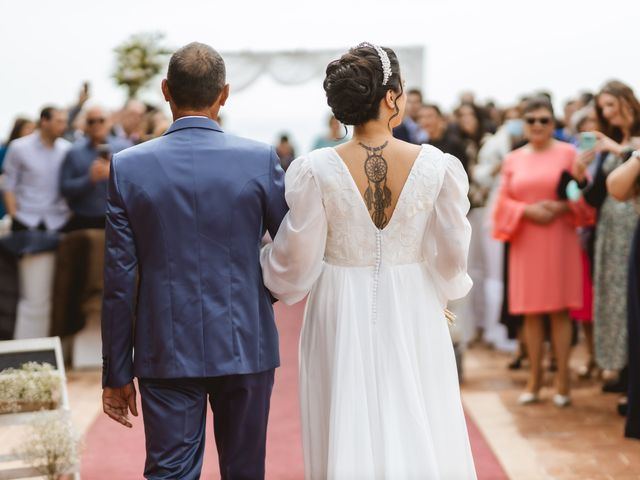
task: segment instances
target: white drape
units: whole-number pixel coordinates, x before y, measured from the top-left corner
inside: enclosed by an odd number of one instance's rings
[[[299,51],[254,52],[222,52],[226,64],[228,81],[234,92],[239,92],[249,87],[263,75],[269,75],[275,82],[285,85],[291,85],[302,84],[314,79],[323,77],[327,65],[331,60],[338,59],[348,48],[339,50]],[[401,72],[408,88],[423,86],[424,47],[399,47],[394,49],[400,62]]]

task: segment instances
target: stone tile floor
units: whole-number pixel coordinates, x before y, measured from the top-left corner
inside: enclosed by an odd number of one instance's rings
[[[463,401],[468,412],[484,434],[509,476],[514,479],[575,479],[640,480],[640,441],[623,439],[623,418],[617,415],[616,406],[619,394],[602,394],[599,380],[580,380],[573,374],[572,387],[573,406],[560,410],[551,402],[553,373],[546,373],[541,403],[527,406],[519,406],[516,401],[526,382],[527,370],[510,371],[505,367],[511,356],[477,345],[465,352],[464,367]],[[574,350],[571,363],[574,370],[585,362],[585,351],[579,347]]]

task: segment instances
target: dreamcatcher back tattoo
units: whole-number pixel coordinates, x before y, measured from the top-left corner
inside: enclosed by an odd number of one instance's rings
[[[387,141],[379,147],[371,147],[359,142],[359,145],[365,149],[367,153],[367,158],[364,164],[364,169],[368,182],[367,187],[364,193],[364,199],[366,206],[370,213],[373,222],[377,228],[382,229],[387,225],[389,220],[384,210],[391,206],[392,200],[392,194],[390,190],[387,186],[387,180],[388,166],[382,152],[389,142]]]

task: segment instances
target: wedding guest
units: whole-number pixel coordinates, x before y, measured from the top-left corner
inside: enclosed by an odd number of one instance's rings
[[[428,135],[425,130],[421,127],[419,122],[420,112],[423,102],[422,92],[418,89],[411,89],[407,91],[405,113],[402,121],[400,125],[393,129],[393,133],[394,137],[411,143],[418,144],[428,143]]]
[[[476,115],[481,126],[482,132],[494,134],[498,126],[501,125],[502,121],[501,116],[502,112],[496,107],[495,103],[491,101],[487,102],[485,107],[480,106],[476,101],[474,92],[468,91],[462,93],[459,97],[459,104],[453,113],[453,121],[458,123],[456,111],[463,106],[469,106],[474,109]],[[494,120],[494,115],[498,120]]]
[[[591,103],[577,110],[572,116],[570,123],[571,129],[574,133],[575,139],[574,144],[578,144],[579,133],[596,131],[598,128],[598,121],[594,107]]]
[[[598,92],[595,109],[599,125],[598,140],[594,150],[600,154],[593,179],[584,191],[585,200],[598,209],[594,262],[594,320],[595,354],[598,365],[609,372],[609,378],[619,371],[618,380],[605,385],[605,391],[621,392],[626,390],[627,340],[627,305],[628,261],[633,233],[637,219],[637,214],[631,201],[620,203],[607,194],[606,178],[616,168],[623,163],[625,154],[632,150],[631,138],[640,135],[640,103],[630,87],[618,81],[610,81]],[[588,158],[584,159],[580,174],[588,168]]]
[[[64,136],[64,138],[68,140],[72,143],[83,137],[84,133],[82,130],[83,124],[83,108],[90,97],[90,83],[85,81],[79,91],[77,100],[74,105],[69,108],[68,115],[68,126]]]
[[[524,123],[521,117],[521,113],[519,107],[509,107],[503,113],[503,122],[496,132],[485,140],[479,150],[478,155],[477,163],[472,173],[474,182],[480,185],[487,190],[489,197],[497,191],[499,183],[501,169],[505,156],[517,146],[521,146],[524,133]]]
[[[459,159],[468,173],[468,159],[464,143],[460,137],[448,123],[440,108],[434,104],[427,104],[422,106],[420,110],[419,121],[420,126],[426,131],[429,137],[428,143],[434,146],[444,152],[453,155]]]
[[[521,335],[522,319],[521,315],[510,315],[508,305],[508,243],[494,239],[492,235],[492,212],[498,191],[501,169],[504,159],[512,150],[522,145],[524,128],[519,107],[509,107],[503,113],[504,121],[495,134],[487,138],[480,149],[476,166],[472,171],[473,183],[481,188],[485,193],[487,206],[484,212],[481,237],[484,241],[482,252],[484,256],[485,276],[483,280],[485,295],[485,339],[499,349],[510,350],[514,339],[518,338],[520,347],[508,367],[519,370],[526,355],[526,349]]]
[[[280,136],[279,142],[275,149],[278,156],[280,160],[282,168],[286,171],[291,163],[296,157],[294,148],[292,144],[290,143],[288,135],[284,134]]]
[[[469,249],[468,266],[468,272],[474,283],[474,287],[466,298],[460,301],[454,307],[459,319],[458,325],[461,331],[462,345],[471,342],[485,340],[485,334],[489,333],[487,329],[487,298],[484,281],[487,276],[486,258],[484,254],[485,232],[485,211],[483,207],[486,200],[486,190],[473,181],[473,175],[469,174],[469,197],[471,208],[467,217],[472,226],[472,235]],[[479,150],[487,135],[485,131],[483,113],[480,108],[472,103],[463,103],[454,112],[455,126],[465,147],[465,151],[469,161],[468,170],[472,172],[477,160]],[[497,343],[500,341],[496,338],[491,338]]]
[[[316,149],[328,147],[334,147],[345,142],[346,140],[347,131],[337,119],[332,115],[330,115],[328,123],[329,131],[322,136],[317,138],[312,149]]]
[[[8,149],[4,163],[5,181],[5,203],[9,214],[12,218],[12,231],[36,230],[59,231],[67,221],[69,212],[65,201],[60,193],[59,182],[61,165],[70,146],[69,142],[61,138],[67,127],[67,113],[63,110],[53,107],[47,107],[42,110],[37,131],[25,137],[13,141]],[[19,273],[20,293],[14,338],[30,338],[47,336],[49,332],[51,296],[55,257],[53,252],[43,252],[23,255],[18,263]]]
[[[6,143],[0,145],[0,170],[3,164],[6,153],[10,144],[15,140],[23,137],[32,134],[36,128],[36,124],[31,120],[25,117],[17,117],[15,120]]]
[[[114,127],[114,133],[118,136],[126,139],[134,144],[141,143],[144,133],[144,121],[147,108],[143,102],[133,99],[128,101],[124,108],[116,116],[116,121]]]
[[[466,156],[468,160],[467,168],[470,173],[470,190],[469,194],[472,208],[483,205],[486,199],[480,187],[473,182],[473,175],[471,174],[476,166],[480,149],[485,141],[490,135],[486,129],[486,122],[485,115],[481,108],[474,104],[470,103],[463,103],[454,111],[455,123],[458,128],[460,138],[464,144]]]
[[[161,136],[168,130],[171,125],[171,121],[162,110],[156,110],[148,115],[147,113],[144,141],[147,141],[157,137]]]
[[[626,415],[625,437],[640,439],[640,221],[638,221],[633,239],[629,261],[628,296],[628,315],[627,319],[628,335],[628,351],[629,357],[627,398],[621,409]],[[634,204],[638,213],[640,213],[640,150],[635,150],[627,161],[615,169],[607,179],[607,186],[609,194],[618,201],[627,201],[634,199]]]
[[[579,378],[588,378],[595,374],[599,374],[595,357],[593,313],[593,267],[595,243],[595,226],[587,226],[578,228],[578,233],[580,241],[583,266],[583,305],[581,309],[571,311],[570,315],[581,328],[584,334],[588,355],[587,362],[579,367],[578,374]],[[580,133],[596,131],[598,125],[594,105],[588,105],[574,112],[569,121],[570,129],[575,144],[579,146]],[[579,152],[578,163],[590,164],[587,170],[590,178],[593,178],[595,163],[590,163],[595,156],[595,152]]]
[[[565,407],[571,403],[570,392],[569,361],[572,332],[568,309],[582,307],[582,295],[580,249],[575,230],[576,225],[592,221],[592,212],[584,205],[557,200],[557,186],[563,170],[573,170],[576,159],[576,151],[574,146],[554,140],[554,118],[552,105],[544,97],[530,100],[524,110],[528,144],[510,153],[504,161],[501,186],[494,212],[494,236],[498,239],[510,242],[509,259],[509,305],[511,313],[525,315],[524,332],[531,368],[525,392],[519,398],[519,404],[529,404],[537,401],[542,384],[542,350],[544,338],[543,317],[548,314],[551,318],[552,341],[557,360],[556,393],[552,399],[557,407]]]
[[[569,142],[570,140],[565,137],[565,124],[560,118],[556,117],[554,119],[554,138],[560,141]],[[554,102],[552,93],[548,90],[543,89],[536,92],[533,97],[536,98],[546,98],[548,102],[549,102],[552,106]]]
[[[472,91],[468,90],[460,93],[459,98],[460,104],[467,104],[474,105],[476,101],[475,93]]]
[[[488,100],[484,105],[484,109],[487,113],[488,120],[487,125],[487,129],[491,134],[496,133],[497,129],[503,125],[505,118],[505,112],[499,108],[493,100]]]
[[[0,146],[0,173],[2,172],[2,168],[5,156],[9,146],[15,139],[21,138],[30,134],[35,130],[36,126],[34,122],[24,117],[18,117],[15,121],[8,139],[6,143]],[[4,201],[0,197],[0,219],[5,216],[6,212],[4,205]],[[2,183],[0,183],[0,192],[2,189]]]
[[[107,179],[108,181],[111,155],[132,145],[130,141],[110,135],[110,126],[107,112],[102,107],[94,106],[85,110],[85,138],[77,141],[68,152],[61,168],[60,179],[60,191],[68,203],[73,215],[65,229],[67,231],[91,228],[105,229]]]
[[[577,109],[581,109],[593,103],[595,97],[594,94],[588,91],[582,91],[578,96],[576,101],[577,103]]]
[[[575,131],[571,128],[572,126],[571,121],[574,114],[579,110],[580,106],[578,100],[574,99],[570,99],[565,102],[563,110],[563,118],[562,122],[563,126],[562,130],[559,133],[560,140],[566,141],[575,144],[576,139],[575,136]]]

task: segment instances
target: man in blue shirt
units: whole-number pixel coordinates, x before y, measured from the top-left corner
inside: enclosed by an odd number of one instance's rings
[[[111,155],[131,146],[131,142],[109,135],[110,127],[106,113],[101,107],[94,106],[86,110],[85,127],[86,137],[76,142],[67,154],[61,169],[60,185],[61,193],[66,200],[73,214],[71,219],[65,228],[66,231],[90,228],[97,228],[104,229],[105,225],[107,185],[109,174]]]

